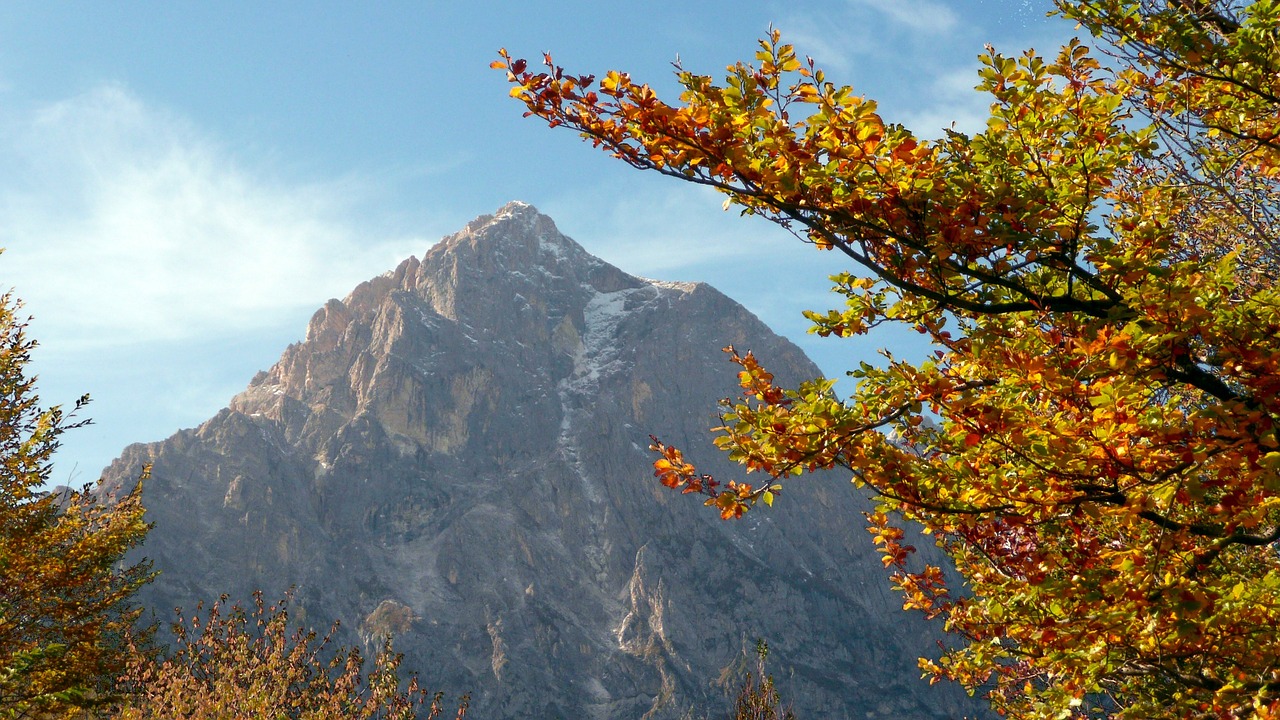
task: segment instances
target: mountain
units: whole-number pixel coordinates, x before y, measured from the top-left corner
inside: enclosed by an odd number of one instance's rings
[[[773,505],[732,523],[653,479],[648,434],[682,447],[714,473],[737,476],[710,444],[717,399],[735,394],[734,374],[720,348],[750,348],[787,384],[819,373],[799,350],[709,285],[638,279],[592,256],[530,206],[513,202],[353,291],[316,312],[305,336],[212,419],[161,442],[130,446],[106,471],[108,492],[126,488],[147,462],[154,466],[143,497],[155,527],[142,550],[163,573],[142,597],[159,615],[226,593],[242,599],[258,588],[277,598],[292,586],[305,621],[322,627],[339,618],[353,641],[373,645],[388,633],[427,686],[472,693],[475,718],[677,718],[687,709],[719,714],[757,638],[766,638],[778,687],[804,718],[951,718],[979,712],[959,689],[922,683],[915,658],[935,650],[938,628],[902,612],[863,526],[869,503],[839,476],[798,478]]]

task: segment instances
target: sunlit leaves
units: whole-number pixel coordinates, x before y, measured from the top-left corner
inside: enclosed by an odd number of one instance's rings
[[[747,470],[779,482],[719,485],[661,442],[655,471],[665,485],[700,493],[728,519],[751,510],[783,480],[815,470],[843,467],[882,501],[869,526],[906,606],[941,618],[963,642],[923,668],[987,693],[997,709],[1015,717],[1279,717],[1280,706],[1280,299],[1280,3],[1080,0],[1059,7],[1094,33],[1109,58],[1074,40],[1052,55],[983,53],[977,88],[991,99],[986,130],[927,142],[881,119],[873,102],[831,82],[774,32],[761,42],[753,64],[732,65],[722,82],[680,69],[681,99],[670,105],[623,73],[607,74],[598,94],[547,59],[537,73],[502,53],[501,66],[531,115],[576,129],[595,145],[636,167],[715,187],[745,212],[773,220],[820,249],[842,253],[858,270],[831,278],[844,306],[806,314],[818,335],[854,339],[887,322],[913,328],[933,342],[933,354],[918,363],[894,358],[852,369],[854,395],[841,401],[827,379],[782,389],[752,355],[733,352],[742,397],[724,408],[717,444]],[[953,595],[938,569],[912,570],[902,519],[916,523],[949,553],[966,587]]]
[[[136,654],[123,673],[122,683],[129,693],[111,715],[118,720],[220,720],[224,718],[295,718],[301,720],[433,720],[444,716],[443,692],[431,695],[419,687],[416,677],[401,678],[400,657],[387,641],[366,673],[365,662],[357,650],[333,646],[330,636],[289,626],[288,600],[267,607],[259,593],[250,612],[238,606],[227,607],[225,598],[203,612],[201,607],[188,619],[180,616],[172,630],[176,642],[167,657],[153,659]],[[466,715],[468,700],[464,695],[456,715],[459,720]]]

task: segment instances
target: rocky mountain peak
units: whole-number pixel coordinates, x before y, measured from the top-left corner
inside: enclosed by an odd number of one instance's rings
[[[594,264],[599,263],[577,243],[561,234],[551,218],[542,214],[533,206],[523,202],[513,201],[503,206],[492,215],[482,215],[471,221],[459,232],[442,240],[436,247],[442,252],[457,252],[457,245],[468,244],[478,250],[496,253],[517,265],[529,265],[541,260],[563,261],[569,259]]]
[[[933,649],[937,631],[901,613],[859,519],[867,504],[840,479],[795,484],[770,510],[731,524],[653,481],[648,434],[699,452],[706,469],[731,478],[738,472],[708,446],[717,400],[735,393],[734,376],[719,350],[728,343],[752,349],[785,384],[818,374],[801,352],[710,286],[642,280],[593,257],[529,205],[513,202],[319,309],[299,341],[208,422],[158,443],[131,446],[106,472],[108,492],[133,482],[143,464],[154,465],[143,499],[155,527],[142,550],[163,573],[143,597],[159,611],[228,593],[244,599],[256,588],[278,596],[292,585],[307,622],[342,621],[356,643],[391,636],[428,685],[473,692],[477,717],[678,718],[689,708],[723,708],[729,679],[760,636],[770,641],[775,671],[802,715],[814,717],[956,717],[973,712],[959,691],[920,684],[914,658]]]
[[[313,431],[289,421],[296,400],[308,405],[307,418],[330,418],[314,432],[329,433],[336,423],[364,414],[391,423],[383,428],[414,444],[442,437],[452,447],[463,435],[411,425],[401,403],[422,398],[441,377],[438,366],[457,360],[431,347],[465,345],[468,353],[493,357],[520,356],[520,363],[545,368],[562,404],[555,415],[562,420],[574,411],[572,398],[591,394],[603,374],[627,371],[636,349],[619,340],[619,329],[630,314],[647,312],[656,304],[670,309],[687,295],[703,296],[714,305],[729,304],[729,300],[704,284],[652,281],[632,276],[592,256],[576,242],[560,233],[551,219],[525,203],[510,203],[491,216],[482,216],[430,248],[421,261],[410,257],[393,270],[359,285],[345,299],[328,301],[310,320],[305,342],[290,347],[278,364],[256,377],[247,390],[232,401],[231,409],[284,422],[293,440]],[[497,368],[473,376],[477,389],[505,370]],[[471,393],[451,390],[452,395],[471,397]]]

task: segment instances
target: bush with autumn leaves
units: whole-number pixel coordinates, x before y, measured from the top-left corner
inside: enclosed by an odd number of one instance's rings
[[[401,678],[401,658],[387,641],[368,670],[359,650],[334,646],[331,633],[322,636],[313,630],[289,626],[288,599],[269,606],[258,593],[250,610],[226,603],[226,598],[172,624],[173,646],[163,657],[154,657],[130,647],[130,658],[117,684],[120,701],[109,713],[114,720],[215,720],[223,718],[290,718],[296,720],[432,720],[445,717],[444,692],[429,693],[419,686],[417,677]],[[460,720],[466,715],[468,700],[464,695],[453,718]]]
[[[732,65],[723,81],[679,68],[679,101],[669,102],[622,71],[588,75],[502,53],[496,63],[531,116],[578,131],[590,143],[631,166],[718,189],[745,214],[771,219],[816,249],[846,257],[850,270],[830,278],[844,305],[806,313],[816,334],[855,340],[884,323],[911,326],[933,342],[930,355],[851,368],[856,389],[843,399],[828,378],[782,389],[753,356],[735,351],[743,398],[724,407],[717,444],[763,482],[724,481],[701,475],[679,450],[655,441],[657,475],[664,484],[702,497],[728,519],[768,503],[803,473],[840,467],[880,501],[868,524],[907,606],[941,619],[958,641],[940,656],[921,660],[926,675],[985,693],[998,712],[1018,718],[1277,718],[1280,710],[1280,227],[1280,2],[1272,0],[1057,0],[1058,13],[1093,35],[1089,44],[1074,40],[1050,56],[985,51],[977,83],[991,103],[985,129],[930,140],[882,119],[872,102],[832,79],[773,32],[761,42],[754,62]],[[963,583],[953,588],[938,568],[908,569],[907,522],[920,524],[950,556]]]

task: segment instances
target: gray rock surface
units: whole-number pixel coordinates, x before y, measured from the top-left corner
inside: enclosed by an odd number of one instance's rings
[[[129,447],[107,470],[108,488],[127,487],[145,462],[155,465],[143,497],[155,527],[142,550],[162,573],[143,598],[166,621],[175,606],[263,589],[270,599],[296,586],[296,605],[306,623],[324,627],[338,618],[351,641],[373,647],[389,634],[428,687],[472,693],[475,718],[677,718],[692,707],[696,716],[720,717],[758,636],[771,643],[770,666],[784,695],[804,718],[956,718],[981,712],[958,688],[923,683],[915,658],[935,651],[939,628],[901,611],[863,525],[868,504],[839,476],[794,480],[773,507],[732,523],[652,478],[649,433],[685,449],[695,461],[728,478],[738,475],[709,444],[718,399],[735,394],[734,373],[720,349],[729,344],[751,350],[787,384],[819,373],[795,346],[773,334],[748,311],[707,285],[659,282],[633,277],[586,253],[532,207],[514,202],[339,299],[316,312],[305,336],[210,421],[160,442]]]

